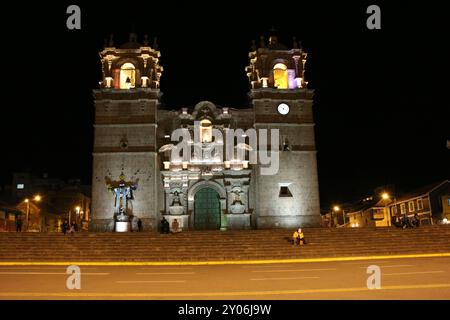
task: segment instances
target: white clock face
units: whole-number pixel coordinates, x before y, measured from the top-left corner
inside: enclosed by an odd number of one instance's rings
[[[283,115],[285,115],[289,113],[289,106],[285,103],[280,103],[277,108],[278,112]]]

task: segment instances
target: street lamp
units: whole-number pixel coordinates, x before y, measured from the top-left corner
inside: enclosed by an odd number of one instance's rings
[[[25,218],[26,222],[25,220],[26,224],[26,229],[28,232],[28,226],[29,212],[30,208],[29,203],[31,201],[27,198],[24,200],[27,205],[26,214],[26,220]]]
[[[384,214],[386,218],[388,227],[389,226],[391,226],[391,217],[387,210],[387,201],[390,200],[390,196],[387,192],[383,192],[381,195],[381,197],[384,201],[385,206],[384,207]]]
[[[27,204],[26,215],[26,230],[28,231],[29,226],[30,210],[30,199],[27,198],[23,201]],[[41,196],[39,195],[35,195],[33,199],[33,200],[37,202],[41,201]]]
[[[76,212],[76,221],[78,225],[79,223],[80,210],[81,210],[80,206],[78,206],[75,208]]]
[[[345,212],[346,211],[342,210],[343,223],[344,227],[346,223]],[[333,208],[334,213],[335,212],[338,212],[342,209],[338,206],[336,204]]]

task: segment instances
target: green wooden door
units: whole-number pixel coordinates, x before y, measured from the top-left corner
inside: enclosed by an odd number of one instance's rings
[[[204,188],[195,193],[194,206],[194,228],[198,230],[203,230],[220,229],[220,205],[219,194],[214,190],[210,188]]]

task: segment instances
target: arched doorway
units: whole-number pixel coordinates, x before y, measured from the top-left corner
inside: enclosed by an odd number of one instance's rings
[[[211,230],[220,229],[221,224],[220,205],[220,198],[218,193],[214,189],[209,187],[205,187],[196,192],[194,200],[194,229],[199,230]]]

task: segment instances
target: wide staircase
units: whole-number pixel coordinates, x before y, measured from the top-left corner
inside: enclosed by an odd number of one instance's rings
[[[202,261],[288,259],[327,257],[336,257],[425,253],[439,253],[450,252],[450,226],[427,226],[414,229],[374,228],[342,228],[338,229],[316,228],[308,228],[304,229],[307,246],[294,246],[290,243],[292,230],[205,231],[192,231],[175,234],[159,234],[155,232],[129,233],[78,233],[74,235],[66,235],[51,233],[0,233],[0,261],[108,261],[112,262],[125,261]]]

